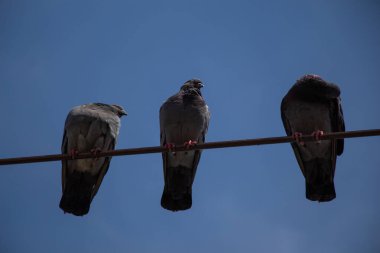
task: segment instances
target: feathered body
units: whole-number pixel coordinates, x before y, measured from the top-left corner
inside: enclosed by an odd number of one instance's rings
[[[345,131],[345,127],[341,103],[339,87],[334,84],[326,82],[318,76],[314,75],[307,75],[299,79],[289,91],[283,99],[281,105],[281,115],[285,130],[288,135],[292,135],[296,133],[311,134],[316,131],[332,132]],[[315,201],[330,201],[336,197],[334,182],[335,169],[337,156],[343,154],[344,144],[344,139],[337,140],[325,140],[313,142],[308,142],[304,144],[296,143],[291,144],[297,160],[306,182],[306,198]]]
[[[210,114],[207,106],[203,98],[200,90],[203,86],[200,80],[194,79],[188,81],[183,85],[178,93],[170,97],[160,108],[160,135],[161,145],[165,146],[166,144],[182,145],[190,140],[199,143],[204,143],[209,124]],[[161,200],[161,204],[164,208],[172,211],[185,210],[190,208],[192,204],[192,186],[201,154],[200,150],[187,151],[172,153],[174,152],[163,153],[163,165],[165,186]]]
[[[120,106],[95,103],[74,107],[69,113],[65,122],[64,133],[62,144],[62,153],[65,154],[72,152],[84,153],[88,152],[114,150],[120,126],[120,117],[127,114]],[[97,158],[70,160],[62,160],[62,188],[63,194],[60,203],[60,208],[69,213],[80,216],[88,213],[92,199],[94,198],[110,165],[111,157],[101,157]]]

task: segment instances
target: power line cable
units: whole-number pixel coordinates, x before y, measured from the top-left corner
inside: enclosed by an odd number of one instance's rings
[[[96,157],[106,157],[117,156],[132,155],[156,153],[173,152],[189,150],[198,150],[247,146],[274,144],[293,142],[296,140],[291,136],[283,136],[281,137],[274,137],[250,139],[232,140],[228,141],[210,142],[199,144],[189,147],[183,145],[175,147],[169,150],[168,148],[161,146],[144,147],[138,148],[121,149],[101,152],[96,155]],[[79,153],[74,158],[69,154],[58,154],[24,157],[6,158],[0,159],[0,165],[5,165],[29,163],[47,162],[51,161],[68,160],[90,158],[94,158],[94,153]],[[379,136],[380,134],[380,129],[370,129],[368,130],[363,130],[340,132],[326,133],[319,138],[320,140],[352,138],[362,137]],[[315,136],[311,135],[304,135],[301,140],[306,142],[310,141],[315,141]]]

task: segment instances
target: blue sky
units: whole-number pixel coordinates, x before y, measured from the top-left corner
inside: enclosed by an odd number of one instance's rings
[[[315,73],[341,86],[346,125],[348,130],[379,128],[380,88],[378,81],[380,61],[380,3],[374,0],[306,1],[209,1],[20,1],[1,0],[0,5],[0,116],[1,157],[10,157],[59,153],[66,115],[73,106],[93,102],[102,102],[122,105],[130,114],[123,119],[117,147],[122,148],[159,145],[158,110],[163,101],[178,90],[183,82],[193,77],[201,78],[205,84],[203,93],[212,113],[207,141],[278,136],[285,135],[280,116],[280,101],[296,79],[307,73]],[[0,167],[0,252],[249,252],[379,252],[380,214],[379,185],[380,172],[379,137],[347,139],[344,154],[338,160],[335,180],[337,199],[328,203],[317,203],[306,200],[304,181],[289,144],[208,150],[203,153],[193,188],[193,207],[190,211],[173,213],[160,208],[160,200],[163,184],[161,155],[157,154],[115,157],[87,216],[77,217],[63,213],[58,207],[61,194],[61,166],[59,162],[5,166]]]

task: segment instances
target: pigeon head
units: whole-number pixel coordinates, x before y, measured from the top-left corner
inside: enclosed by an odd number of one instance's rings
[[[319,75],[313,74],[307,74],[303,76],[298,80],[301,81],[301,80],[308,81],[313,81],[313,80],[315,81],[320,80],[318,81],[323,81],[323,80]]]
[[[338,86],[332,83],[330,83],[324,80],[319,76],[314,74],[308,74],[303,76],[298,80],[296,82],[294,86],[293,85],[293,90],[295,93],[308,98],[324,98],[329,99],[338,97],[340,94],[340,90]]]
[[[127,115],[127,113],[123,108],[122,106],[116,105],[111,105],[111,108],[112,106],[114,112],[120,117],[125,116],[123,115]]]
[[[117,105],[112,105],[101,103],[95,103],[93,104],[104,110],[110,111],[116,114],[117,116],[122,117],[123,115],[127,115],[127,112],[121,106]]]
[[[185,91],[191,89],[196,89],[200,90],[204,86],[201,80],[197,79],[192,79],[187,81],[182,85],[181,90]]]

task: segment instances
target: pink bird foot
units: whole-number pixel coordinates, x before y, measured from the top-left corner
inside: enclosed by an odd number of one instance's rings
[[[185,141],[184,146],[188,149],[195,146],[197,143],[197,141],[194,141],[190,140],[186,142]],[[185,152],[186,156],[188,153],[186,150]]]
[[[194,141],[190,140],[186,142],[185,141],[184,146],[188,149],[195,146],[197,143],[197,141]]]
[[[317,130],[312,133],[312,134],[319,145],[321,143],[320,136],[321,138],[324,134],[324,131],[318,130]]]
[[[175,144],[173,143],[167,143],[163,146],[168,149],[168,151],[172,153],[173,156],[176,156],[176,152],[172,152],[172,149],[175,148]]]
[[[74,160],[78,154],[79,153],[77,149],[75,148],[74,148],[69,151],[69,155],[72,157],[70,158]]]
[[[303,146],[305,146],[305,142],[302,141],[302,133],[298,132],[294,132],[296,133],[292,133],[294,134],[292,135],[294,140],[300,145]]]
[[[91,149],[90,151],[95,159],[96,160],[100,159],[99,158],[99,154],[100,154],[102,150],[98,147]]]

